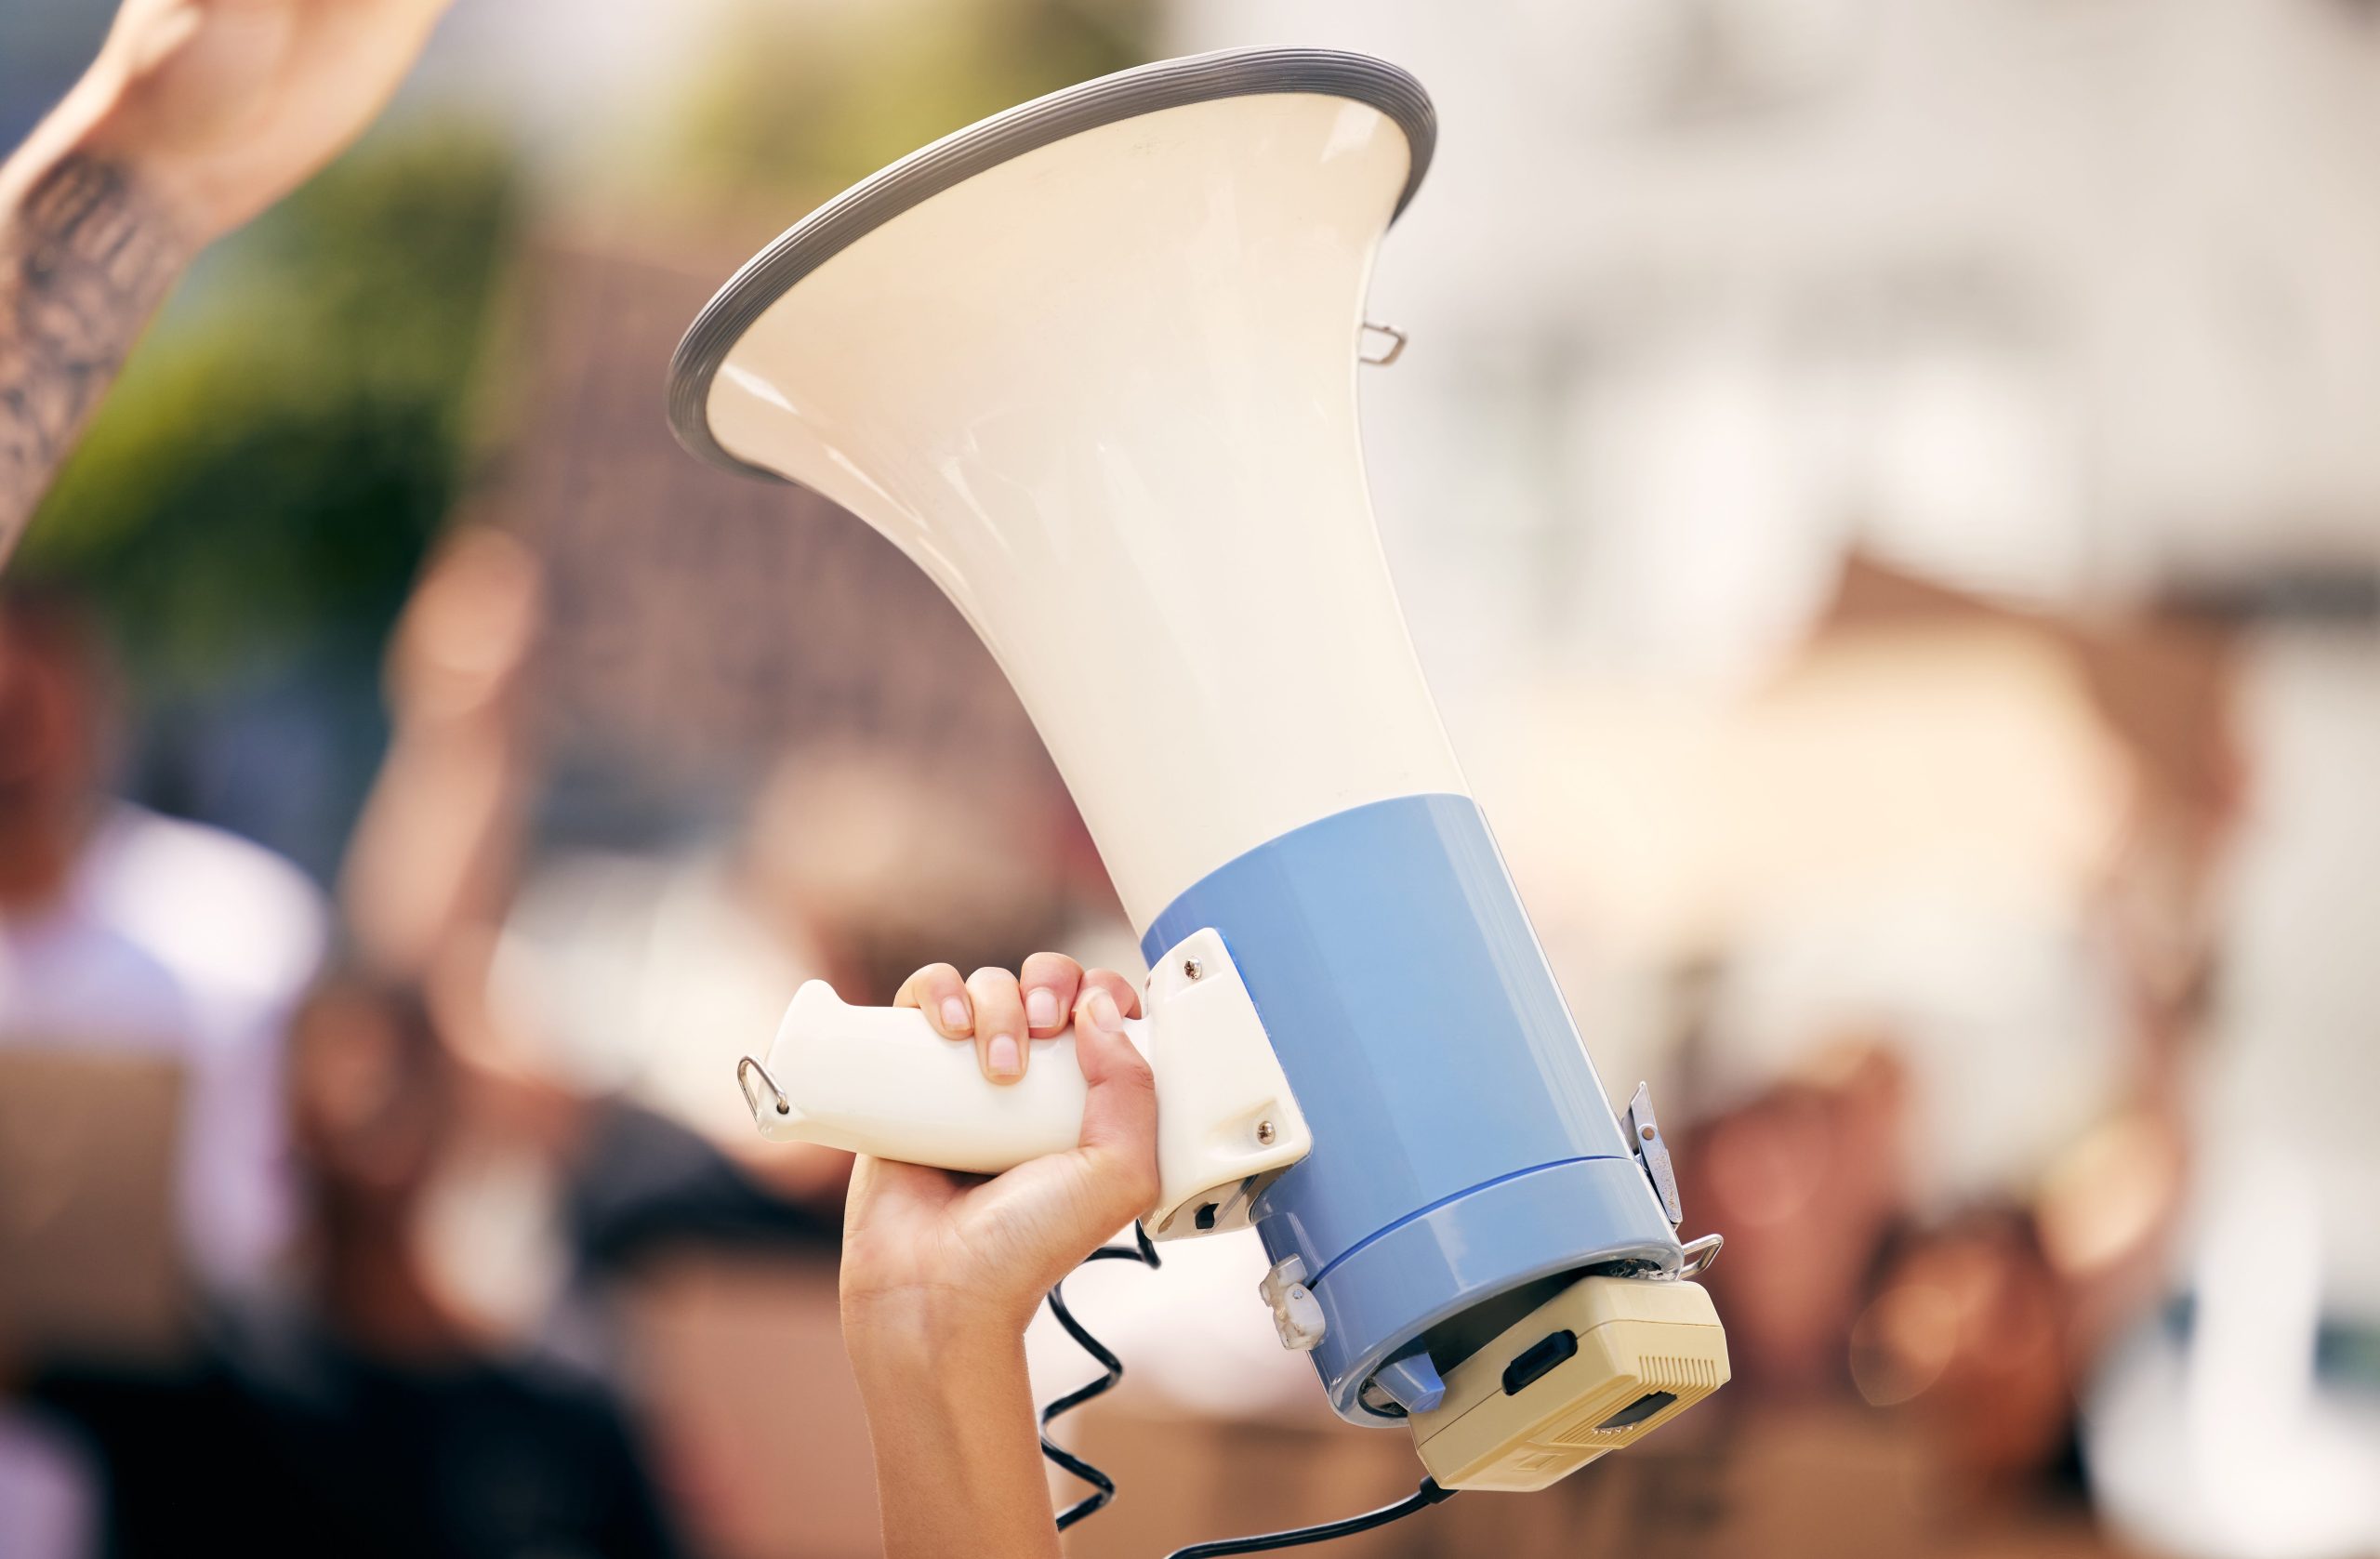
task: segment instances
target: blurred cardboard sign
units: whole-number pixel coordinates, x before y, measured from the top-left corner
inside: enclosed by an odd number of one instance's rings
[[[882,1552],[873,1461],[858,1390],[841,1341],[836,1266],[823,1258],[687,1250],[657,1260],[630,1281],[623,1313],[645,1436],[680,1525],[697,1551],[725,1559],[869,1559]]]
[[[1331,1520],[1380,1506],[1409,1494],[1421,1474],[1405,1434],[1355,1431],[1327,1417],[1298,1416],[1289,1421],[1222,1420],[1117,1405],[1087,1407],[1056,1435],[1117,1481],[1112,1504],[1070,1528],[1062,1541],[1067,1559],[1145,1559],[1190,1543]],[[1453,1506],[1330,1544],[1334,1559],[1382,1559],[1458,1550],[1429,1546]],[[1052,1495],[1062,1508],[1090,1492],[1071,1477],[1052,1477]]]
[[[1189,1543],[1273,1531],[1341,1519],[1391,1503],[1413,1492],[1424,1473],[1404,1430],[1354,1428],[1334,1418],[1317,1388],[1298,1405],[1233,1418],[1186,1411],[1132,1378],[1128,1361],[1125,1385],[1065,1420],[1057,1436],[1117,1480],[1115,1501],[1064,1533],[1066,1559],[1144,1559]],[[1621,1551],[1609,1535],[1615,1506],[1607,1483],[1591,1472],[1536,1495],[1474,1494],[1328,1545],[1335,1559],[1434,1559],[1437,1556],[1495,1555],[1497,1559],[1570,1559],[1583,1552]],[[1063,1509],[1088,1492],[1069,1475],[1051,1474],[1052,1503]]]
[[[166,1058],[100,1051],[86,1044],[42,1046],[13,1038],[0,1052],[0,1351],[36,1361],[153,1359],[171,1352],[182,1334],[186,1313],[172,1191],[183,1075],[178,1063]]]
[[[1667,683],[1558,679],[1513,690],[1472,766],[1507,841],[1540,928],[1552,941],[1679,961],[1727,955],[1766,926],[1804,922],[1923,885],[1929,895],[2029,918],[2070,918],[2153,847],[2176,883],[2197,892],[2245,791],[2229,715],[2230,651],[2202,627],[2149,619],[2105,623],[2027,614],[1975,601],[1853,558],[1836,600],[1804,646],[1765,683],[1739,694],[1689,697]]]
[[[2019,1488],[1986,1500],[1952,1492],[1926,1439],[1897,1416],[1851,1404],[1754,1405],[1719,1401],[1707,1415],[1686,1417],[1629,1451],[1602,1459],[1549,1489],[1531,1494],[1474,1493],[1329,1548],[1345,1559],[1572,1559],[1619,1553],[1636,1559],[1997,1559],[2015,1554],[2098,1559],[2111,1552],[2076,1510],[2044,1507]],[[1067,1559],[1142,1559],[1194,1541],[1269,1531],[1350,1516],[1409,1494],[1422,1473],[1402,1432],[1351,1429],[1320,1411],[1284,1421],[1223,1419],[1154,1410],[1144,1401],[1092,1404],[1067,1440],[1117,1479],[1117,1501],[1064,1535]],[[1079,1484],[1052,1481],[1060,1504],[1081,1497]]]

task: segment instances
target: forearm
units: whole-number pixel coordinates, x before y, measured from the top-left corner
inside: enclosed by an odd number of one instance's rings
[[[846,1327],[866,1404],[876,1461],[887,1559],[941,1559],[953,1554],[981,1555],[983,1559],[1055,1559],[1060,1552],[1043,1463],[1040,1458],[1021,1337],[992,1334],[963,1342],[923,1327],[891,1332],[881,1325]]]
[[[401,726],[356,826],[339,882],[339,897],[359,947],[377,966],[416,974],[430,969],[451,939],[496,925],[505,913],[520,852],[528,793],[519,745],[502,719],[484,718],[408,729]]]
[[[85,82],[0,168],[0,567],[5,564],[62,460],[194,247],[135,161],[108,149],[109,99],[104,83]]]

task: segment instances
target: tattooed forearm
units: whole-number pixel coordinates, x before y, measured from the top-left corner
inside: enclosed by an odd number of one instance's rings
[[[69,153],[38,177],[10,209],[0,209],[0,564],[4,564],[63,456],[180,268],[183,252],[165,214],[123,165],[82,152]]]

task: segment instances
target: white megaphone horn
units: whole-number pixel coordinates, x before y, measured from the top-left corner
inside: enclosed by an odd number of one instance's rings
[[[1368,500],[1355,408],[1367,282],[1378,242],[1421,182],[1435,133],[1428,97],[1405,72],[1360,55],[1293,49],[1163,61],[1054,94],[941,139],[826,204],[748,262],[700,314],[673,363],[668,405],[681,442],[712,462],[813,487],[888,535],[948,593],[1013,681],[1095,839],[1153,968],[1143,1041],[1157,1075],[1162,1196],[1144,1225],[1160,1239],[1254,1223],[1275,1268],[1264,1288],[1289,1344],[1309,1348],[1335,1410],[1355,1423],[1408,1422],[1442,1486],[1537,1487],[1668,1420],[1726,1379],[1723,1337],[1693,1275],[1716,1241],[1681,1248],[1667,1156],[1641,1090],[1624,1126],[1616,1120],[1434,709],[1396,603]],[[966,1169],[994,1170],[1074,1142],[1083,1096],[1078,1069],[1042,1056],[1012,1089],[984,1083],[969,1049],[936,1039],[919,1012],[851,1010],[813,986],[745,1081],[764,1132]]]

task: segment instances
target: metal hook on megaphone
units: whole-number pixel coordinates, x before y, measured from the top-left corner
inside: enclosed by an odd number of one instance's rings
[[[1685,1243],[1682,1247],[1684,1261],[1678,1276],[1682,1280],[1691,1280],[1699,1277],[1715,1262],[1724,1246],[1723,1236],[1715,1232]]]
[[[1409,338],[1406,333],[1395,327],[1366,320],[1361,326],[1362,331],[1388,337],[1391,343],[1382,355],[1374,356],[1359,351],[1359,360],[1368,365],[1387,366],[1396,362],[1408,346]]]
[[[765,1090],[776,1115],[783,1116],[792,1115],[790,1101],[760,1061],[749,1055],[740,1059],[736,1071],[737,1082],[758,1121],[762,1119],[764,1107],[763,1097],[754,1087],[755,1077]]]

